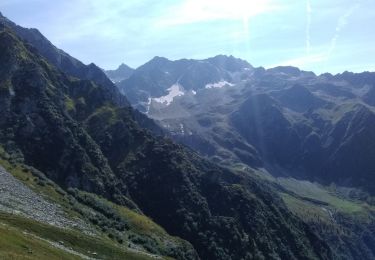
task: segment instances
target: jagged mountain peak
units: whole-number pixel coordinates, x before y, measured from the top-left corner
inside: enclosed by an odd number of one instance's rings
[[[23,29],[34,33],[38,35],[34,37],[37,38],[41,37],[44,41],[48,41],[50,44],[50,41],[45,37],[42,34],[37,28],[24,28],[20,26],[19,26],[12,21],[8,19],[8,18],[0,14],[0,24],[1,24],[10,28],[14,29]],[[17,33],[18,33],[17,30],[14,31]],[[22,37],[21,35],[18,36]]]
[[[124,63],[121,63],[117,69],[117,70],[132,69],[132,70],[134,69]]]
[[[133,74],[134,71],[135,70],[124,63],[121,63],[118,68],[114,70],[109,70],[105,71],[106,75],[113,81],[111,82],[119,82],[128,78]]]
[[[125,97],[121,94],[114,84],[108,78],[103,71],[94,64],[86,65],[80,61],[72,57],[52,44],[49,40],[36,29],[28,29],[17,25],[6,18],[0,18],[0,24],[13,30],[16,35],[26,42],[33,46],[39,53],[60,70],[69,75],[75,77],[88,80],[91,80],[98,84],[106,87],[109,96],[118,104],[122,106],[129,106],[129,104]]]
[[[239,81],[242,76],[247,77],[254,68],[247,62],[232,56],[219,55],[211,58],[201,60],[189,59],[183,59],[172,61],[166,58],[157,56],[135,70],[129,78],[122,81],[117,84],[122,92],[130,99],[133,104],[137,102],[136,107],[142,111],[147,111],[147,104],[150,98],[158,98],[169,95],[169,90],[176,84],[184,91],[191,91],[193,93],[200,89],[220,87],[230,85],[235,81]]]
[[[164,57],[156,56],[149,61],[144,64],[140,68],[144,66],[156,65],[177,64],[184,64],[188,66],[194,64],[212,64],[217,66],[223,68],[227,69],[231,71],[237,71],[244,68],[254,68],[246,61],[235,57],[231,55],[230,56],[226,55],[218,55],[213,57],[205,59],[186,59],[186,58],[174,60],[169,59]]]
[[[268,71],[274,72],[278,72],[290,74],[294,75],[297,74],[298,74],[302,71],[298,68],[293,66],[279,66],[272,68],[268,69]]]
[[[167,58],[159,56],[156,56],[154,57],[148,62],[145,64],[150,63],[152,64],[157,63],[163,63],[170,62],[172,61]]]
[[[266,71],[271,71],[281,73],[285,73],[285,74],[297,77],[299,76],[316,77],[316,75],[314,72],[310,71],[305,71],[300,69],[296,67],[290,66],[277,66],[279,67],[272,68]]]
[[[370,85],[374,85],[375,83],[375,73],[373,72],[368,72],[368,71],[360,73],[355,73],[346,71],[340,74],[336,74],[334,77],[334,79],[339,80],[343,80],[348,82],[356,86],[362,86],[367,84]]]
[[[239,71],[243,69],[253,69],[253,66],[249,63],[243,59],[237,58],[231,55],[230,56],[224,55],[217,55],[217,56],[210,58],[206,59],[206,61],[208,61],[222,68],[226,69],[231,72],[234,72]]]
[[[150,60],[153,61],[170,61],[168,58],[160,56],[155,56]]]
[[[155,57],[145,63],[133,71],[136,73],[139,71],[142,71],[147,72],[145,71],[150,71],[167,66],[174,63],[170,60],[164,57],[156,56]]]

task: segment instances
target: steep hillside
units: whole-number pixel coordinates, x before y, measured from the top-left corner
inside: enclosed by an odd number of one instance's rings
[[[112,88],[114,84],[106,77],[104,72],[94,64],[91,64],[87,66],[78,60],[72,57],[68,54],[61,50],[56,47],[35,28],[30,29],[21,27],[17,25],[0,14],[0,23],[10,28],[21,38],[25,41],[33,45],[33,47],[37,49],[39,53],[45,57],[52,64],[64,72],[72,76],[77,77],[83,79],[92,80],[102,85],[107,87],[113,91],[113,95],[116,95],[116,90]]]
[[[0,221],[2,232],[2,236],[0,240],[0,257],[7,259],[19,258],[36,259],[90,259],[94,258],[107,259],[153,259],[157,257],[164,259],[170,259],[162,255],[190,254],[195,255],[194,250],[190,244],[178,238],[169,236],[162,228],[146,217],[128,208],[114,204],[95,195],[74,190],[65,191],[36,169],[16,161],[0,147],[0,165],[6,167],[0,169]],[[188,257],[189,260],[195,257]],[[184,259],[181,255],[179,258]]]

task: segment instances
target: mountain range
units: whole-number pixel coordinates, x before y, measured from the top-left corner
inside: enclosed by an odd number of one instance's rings
[[[37,259],[273,259],[374,259],[375,251],[371,171],[374,163],[365,160],[372,156],[372,74],[315,75],[295,68],[276,68],[272,70],[254,68],[246,62],[233,57],[219,56],[202,61],[184,60],[174,62],[158,57],[134,71],[115,86],[100,68],[93,64],[85,65],[56,47],[37,30],[22,28],[0,15],[0,166],[0,198],[0,219],[0,257],[7,259],[18,257]],[[328,164],[323,165],[328,174],[314,175],[321,168],[308,166],[320,162],[326,154],[332,155]],[[320,180],[321,184],[289,178],[276,178],[276,175],[304,177],[308,180]],[[301,160],[301,148],[308,156],[309,160]],[[338,186],[327,188],[324,184],[333,181]],[[353,175],[350,167],[363,167]],[[332,90],[325,91],[325,84],[333,84]],[[353,187],[341,186],[349,181]]]
[[[337,75],[325,74],[317,76],[312,72],[303,71],[293,67],[278,67],[270,69],[255,68],[245,61],[229,56],[219,56],[204,60],[183,60],[171,61],[157,57],[139,68],[127,79],[116,84],[135,107],[157,121],[159,125],[169,131],[175,140],[191,147],[202,155],[226,166],[237,164],[239,166],[265,169],[274,175],[282,175],[311,180],[327,185],[333,183],[344,186],[361,188],[370,193],[374,192],[375,152],[375,110],[373,99],[375,88],[375,73],[366,72],[357,74],[347,72]]]

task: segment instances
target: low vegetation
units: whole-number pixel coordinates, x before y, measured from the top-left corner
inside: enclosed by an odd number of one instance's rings
[[[153,259],[155,258],[142,252],[132,251],[114,244],[111,240],[103,238],[88,236],[76,231],[61,229],[48,225],[36,222],[22,217],[0,213],[0,228],[1,232],[0,243],[0,256],[18,259],[20,258],[33,259],[82,259],[82,256],[104,259],[138,259],[140,260]]]

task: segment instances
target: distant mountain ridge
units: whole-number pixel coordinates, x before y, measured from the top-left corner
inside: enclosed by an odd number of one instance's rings
[[[323,74],[319,76],[290,66],[267,69],[253,67],[245,61],[231,57],[221,55],[204,61],[194,60],[170,61],[164,58],[155,58],[135,71],[132,77],[117,84],[120,90],[128,97],[133,106],[143,111],[171,133],[174,138],[218,162],[227,165],[240,163],[253,167],[267,167],[276,175],[283,174],[312,179],[326,184],[333,183],[363,188],[370,192],[375,191],[375,180],[373,176],[375,164],[372,158],[375,152],[373,133],[375,133],[374,114],[375,73],[367,72],[361,73]],[[352,124],[363,126],[355,128]],[[274,171],[278,167],[284,169]],[[360,142],[362,148],[357,147]]]
[[[208,83],[229,83],[235,77],[238,70],[252,70],[252,66],[245,61],[232,57],[227,57],[220,55],[216,57],[203,60],[192,60],[184,59],[175,61],[171,61],[165,58],[160,57],[156,57],[145,64],[136,69],[132,75],[127,79],[117,83],[119,88],[136,107],[141,111],[146,111],[151,98],[157,98],[162,96],[169,95],[171,86],[183,86],[183,90],[193,93],[200,89],[204,89]]]

